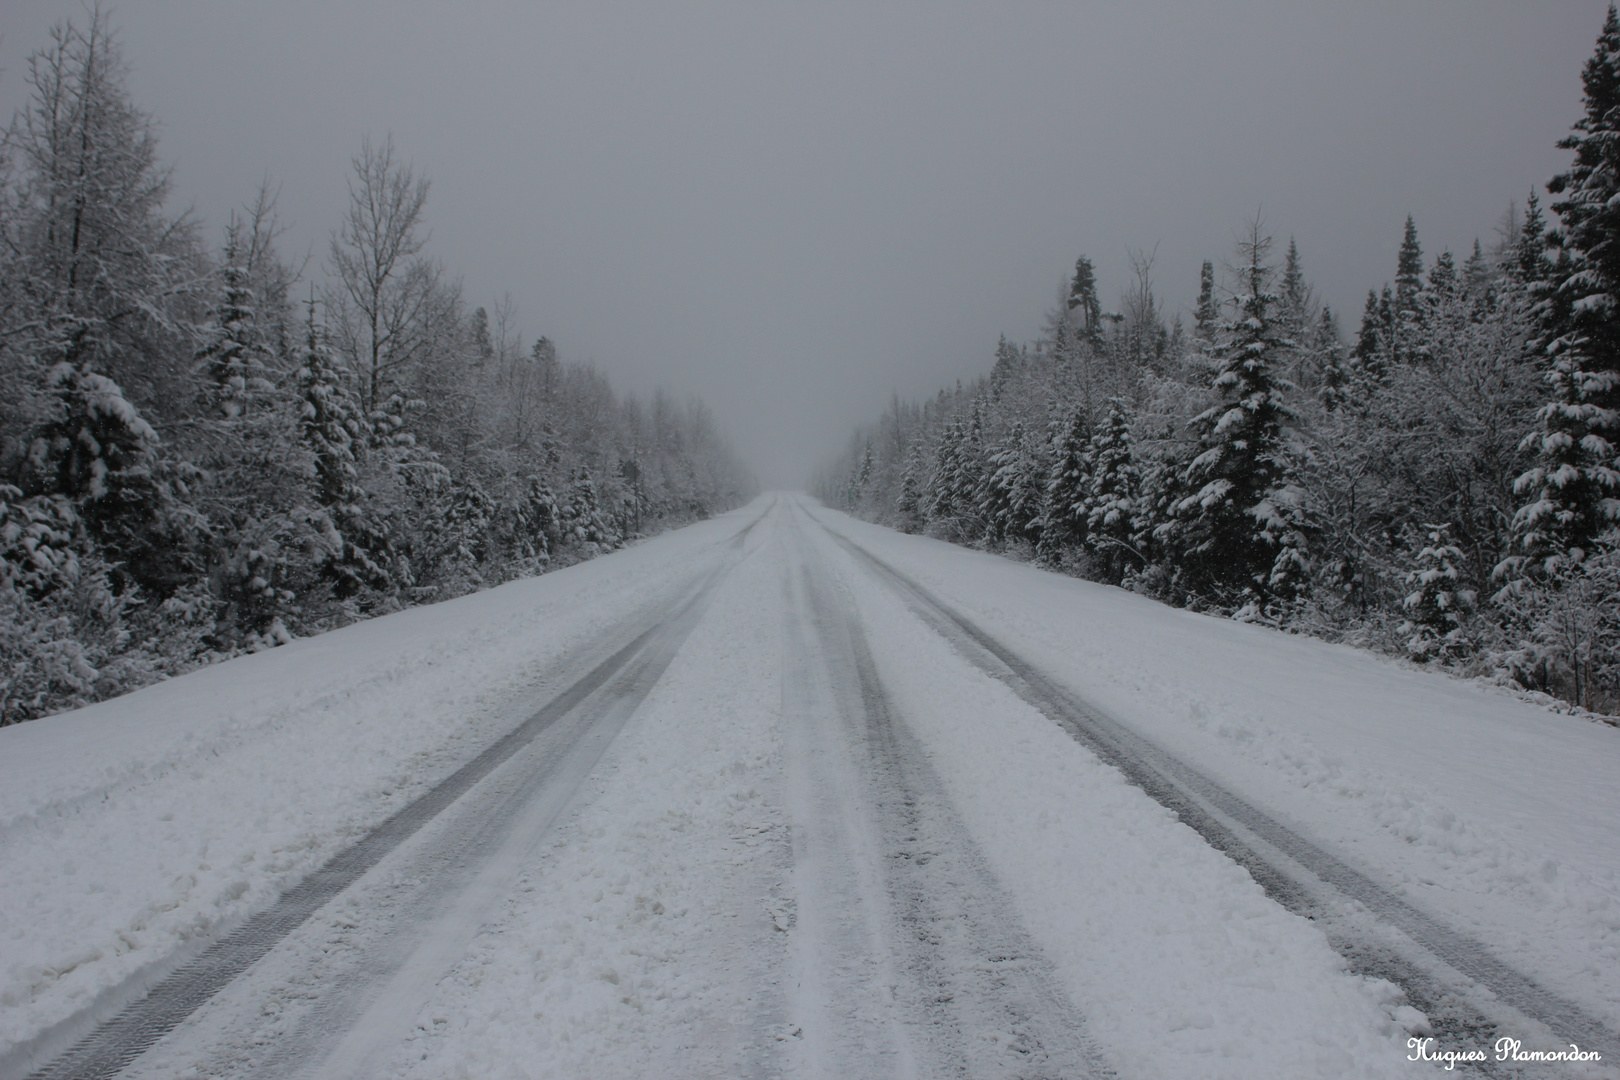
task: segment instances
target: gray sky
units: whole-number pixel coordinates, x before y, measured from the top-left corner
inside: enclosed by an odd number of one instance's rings
[[[567,358],[594,361],[621,388],[645,394],[657,385],[704,397],[766,483],[794,485],[896,392],[910,398],[988,370],[997,336],[1033,339],[1079,253],[1097,263],[1105,306],[1124,288],[1131,249],[1155,249],[1158,291],[1177,310],[1192,302],[1201,260],[1223,258],[1257,207],[1281,245],[1295,236],[1308,274],[1353,333],[1366,289],[1390,280],[1405,215],[1414,214],[1427,255],[1489,239],[1504,210],[1568,162],[1554,145],[1580,113],[1579,71],[1602,24],[1605,0],[1552,3],[827,3],[567,3],[127,0],[114,5],[137,103],[157,116],[178,192],[214,228],[269,175],[281,184],[286,253],[321,256],[342,209],[349,160],[366,134],[385,135],[434,183],[428,207],[433,253],[462,278],[472,305],[513,294],[526,336],[551,335]],[[0,0],[0,107],[6,116],[24,99],[24,61],[55,20],[84,13],[77,0]]]

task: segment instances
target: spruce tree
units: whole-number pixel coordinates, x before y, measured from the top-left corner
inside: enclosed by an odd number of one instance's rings
[[[1520,477],[1515,489],[1531,498],[1516,516],[1521,554],[1543,561],[1581,561],[1597,536],[1620,521],[1620,19],[1611,5],[1595,53],[1583,71],[1586,113],[1558,146],[1575,151],[1572,168],[1549,181],[1548,190],[1562,197],[1550,206],[1563,225],[1556,239],[1562,257],[1551,292],[1555,303],[1542,305],[1550,339],[1546,349],[1550,398],[1538,414],[1539,430],[1525,441],[1538,457],[1535,466]]]
[[[1222,401],[1193,420],[1200,450],[1186,468],[1182,481],[1190,493],[1175,506],[1174,540],[1190,586],[1218,602],[1233,602],[1241,594],[1263,598],[1272,592],[1273,565],[1284,542],[1286,518],[1276,498],[1286,478],[1283,450],[1283,426],[1293,415],[1283,399],[1283,384],[1274,373],[1278,358],[1296,345],[1282,334],[1272,315],[1279,298],[1269,288],[1273,270],[1264,260],[1270,243],[1256,223],[1241,248],[1246,264],[1241,270],[1241,290],[1233,299],[1235,315],[1208,351],[1215,365],[1211,385]]]
[[[294,377],[300,402],[299,428],[302,439],[314,454],[315,464],[316,497],[321,506],[329,508],[347,507],[358,499],[356,452],[364,437],[364,424],[341,371],[336,367],[315,317],[313,296],[309,302],[305,341]]]
[[[895,509],[901,531],[908,533],[918,532],[924,520],[925,498],[922,479],[924,467],[921,441],[913,441],[907,452]]]
[[[990,458],[980,511],[991,539],[1001,541],[1022,539],[1036,541],[1039,536],[1044,484],[1040,464],[1027,440],[1022,422],[1015,421],[1004,442]]]
[[[1398,253],[1395,283],[1395,310],[1398,317],[1408,317],[1417,314],[1419,294],[1422,290],[1423,255],[1413,217],[1406,218],[1403,240]]]
[[[1344,352],[1334,314],[1329,306],[1323,305],[1315,332],[1314,348],[1319,360],[1320,369],[1317,393],[1322,406],[1331,413],[1345,401],[1347,377]]]
[[[1020,349],[1007,340],[1005,336],[1001,336],[998,341],[995,360],[990,379],[992,401],[998,401],[1006,386],[1013,378],[1021,366],[1022,354]]]
[[[1195,337],[1204,342],[1211,340],[1216,329],[1219,318],[1219,311],[1214,295],[1214,271],[1212,262],[1207,260],[1202,263],[1200,275],[1200,285],[1195,316]]]
[[[1299,338],[1304,335],[1312,304],[1311,289],[1306,281],[1295,241],[1290,237],[1280,284],[1278,318],[1284,329],[1292,337]]]
[[[1083,544],[1087,531],[1091,468],[1089,449],[1090,435],[1088,419],[1083,409],[1076,407],[1070,411],[1053,444],[1053,463],[1047,484],[1043,517],[1043,549],[1049,561],[1056,562],[1063,548]]]
[[[1422,339],[1423,305],[1423,254],[1413,219],[1409,214],[1406,221],[1404,237],[1398,253],[1397,270],[1393,295],[1389,300],[1389,312],[1386,318],[1389,326],[1389,360],[1391,364],[1411,363],[1421,358],[1417,354],[1417,343]]]
[[[1363,369],[1376,376],[1383,373],[1382,359],[1384,352],[1384,329],[1377,292],[1369,288],[1355,347],[1352,354]]]
[[[980,399],[975,398],[970,407],[968,417],[956,455],[956,471],[951,480],[953,502],[956,508],[959,526],[975,536],[983,531],[983,520],[978,511],[984,497],[984,488],[987,478],[987,458],[983,427],[983,412]]]
[[[204,329],[206,343],[198,353],[198,361],[206,377],[208,391],[221,415],[229,420],[246,415],[252,399],[272,389],[256,323],[253,293],[242,249],[241,230],[233,215],[227,234],[220,275],[222,288],[209,325]]]
[[[957,511],[955,487],[962,436],[960,418],[953,416],[942,429],[936,449],[935,467],[928,484],[924,516],[930,520],[948,522],[955,518]]]
[[[1405,576],[1405,582],[1412,590],[1401,603],[1408,617],[1397,632],[1410,635],[1407,644],[1408,655],[1424,662],[1433,658],[1452,658],[1467,650],[1462,620],[1474,601],[1475,593],[1461,587],[1466,557],[1449,539],[1450,524],[1425,524],[1429,542],[1418,554],[1416,567]]]
[[[316,316],[313,294],[308,302],[305,339],[294,376],[299,403],[299,434],[314,456],[314,495],[322,513],[315,522],[327,549],[320,568],[339,600],[352,600],[366,593],[386,594],[394,584],[386,565],[393,548],[383,525],[373,520],[359,481],[358,457],[364,446],[369,429],[343,371],[334,360]]]
[[[1536,195],[1533,191],[1528,197],[1526,205],[1526,215],[1513,248],[1509,271],[1516,280],[1525,284],[1545,282],[1551,273],[1552,265],[1547,253],[1548,240],[1545,221]]]
[[[561,515],[561,530],[563,543],[582,549],[588,555],[593,555],[601,548],[616,546],[616,540],[609,525],[602,515],[596,485],[588,469],[581,467],[574,471]]]
[[[1067,310],[1080,318],[1080,336],[1083,341],[1094,344],[1101,332],[1101,310],[1093,266],[1089,258],[1082,256],[1077,259],[1067,301]]]
[[[1434,303],[1453,298],[1457,295],[1459,288],[1458,275],[1453,256],[1447,249],[1437,256],[1429,275],[1427,290]]]
[[[1134,459],[1129,413],[1123,400],[1116,398],[1110,401],[1109,414],[1102,427],[1091,440],[1089,451],[1091,474],[1088,494],[1084,501],[1086,513],[1086,545],[1096,554],[1101,579],[1118,584],[1128,566],[1140,561],[1130,541],[1137,530],[1137,503],[1140,493],[1140,475]]]
[[[556,495],[542,476],[534,476],[529,479],[525,493],[514,508],[514,541],[520,557],[532,564],[545,564],[549,559],[552,551],[560,541],[562,536],[561,513]]]
[[[1470,255],[1463,265],[1462,274],[1462,287],[1464,294],[1477,303],[1489,303],[1495,274],[1483,251],[1480,241],[1476,238]]]

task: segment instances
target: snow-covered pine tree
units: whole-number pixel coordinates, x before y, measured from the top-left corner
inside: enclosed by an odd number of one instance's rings
[[[1214,294],[1214,270],[1212,261],[1205,260],[1202,265],[1200,275],[1200,286],[1195,314],[1195,327],[1194,336],[1201,341],[1207,342],[1213,337],[1219,320],[1219,309]]]
[[[871,484],[876,463],[872,444],[869,439],[865,445],[854,480],[854,491],[851,505],[859,505]]]
[[[1091,492],[1090,423],[1083,409],[1075,406],[1062,424],[1053,445],[1053,461],[1045,493],[1041,553],[1044,560],[1055,564],[1060,561],[1063,549],[1083,544],[1087,535],[1088,515],[1087,500]]]
[[[914,440],[908,448],[895,507],[898,526],[902,532],[913,533],[919,531],[923,524],[926,494],[922,477],[925,466],[920,440]]]
[[[1412,590],[1401,603],[1408,617],[1397,632],[1409,636],[1406,645],[1408,655],[1417,660],[1450,659],[1467,653],[1469,646],[1463,625],[1465,613],[1474,606],[1475,592],[1462,588],[1465,554],[1449,540],[1449,523],[1424,525],[1428,542],[1417,555],[1417,565],[1405,575],[1405,584]]]
[[[1423,279],[1424,262],[1422,249],[1413,218],[1409,214],[1405,223],[1403,240],[1398,251],[1391,324],[1393,333],[1390,355],[1392,363],[1411,363],[1415,359],[1412,354],[1415,342],[1421,338]]]
[[[1388,369],[1384,362],[1387,331],[1376,291],[1369,288],[1356,343],[1351,355],[1357,362],[1357,366],[1375,377],[1382,376]]]
[[[1013,344],[1003,335],[999,338],[996,353],[996,357],[990,377],[991,397],[993,402],[999,400],[1008,382],[1012,380],[1021,368],[1023,358],[1021,350]]]
[[[1039,540],[1041,514],[1045,484],[1041,465],[1026,435],[1022,422],[1015,420],[1003,443],[990,457],[979,512],[985,522],[988,536],[994,541],[1025,540],[1034,542]]]
[[[1314,375],[1317,400],[1327,412],[1331,413],[1345,401],[1347,380],[1346,359],[1335,315],[1328,305],[1323,305],[1313,335],[1311,351],[1315,359],[1316,369]]]
[[[327,508],[346,506],[358,500],[356,450],[363,443],[365,430],[357,403],[353,398],[342,370],[337,367],[315,316],[315,302],[313,295],[308,303],[306,334],[294,378],[300,405],[299,433],[314,455],[317,502]]]
[[[1586,113],[1559,146],[1576,152],[1570,169],[1549,181],[1548,190],[1563,197],[1551,205],[1563,225],[1555,239],[1565,260],[1552,289],[1561,304],[1544,305],[1549,333],[1549,399],[1538,414],[1539,428],[1526,442],[1537,454],[1537,464],[1520,477],[1515,488],[1530,498],[1516,516],[1520,554],[1549,567],[1560,560],[1581,561],[1596,536],[1620,523],[1620,19],[1611,5],[1596,50],[1583,71]]]
[[[560,519],[562,543],[579,548],[588,557],[618,544],[611,527],[602,515],[596,486],[588,468],[580,467],[572,475]]]
[[[439,529],[438,547],[434,554],[433,574],[445,595],[454,595],[478,588],[485,583],[482,566],[492,553],[492,527],[497,511],[496,502],[475,479],[463,477],[455,480],[449,504]]]
[[[1191,493],[1174,506],[1174,559],[1192,589],[1221,604],[1268,598],[1276,593],[1273,563],[1284,553],[1286,510],[1276,499],[1286,480],[1282,425],[1294,415],[1283,400],[1283,384],[1274,373],[1278,356],[1296,344],[1282,335],[1270,316],[1278,297],[1268,288],[1274,270],[1264,261],[1271,241],[1255,222],[1240,249],[1246,263],[1241,269],[1240,291],[1234,297],[1235,317],[1225,324],[1208,352],[1214,364],[1211,386],[1223,400],[1192,420],[1200,451],[1188,465],[1182,481]]]
[[[1461,286],[1464,294],[1477,304],[1488,306],[1498,273],[1485,255],[1480,241],[1476,237],[1470,257],[1464,262],[1461,275]]]
[[[982,504],[988,472],[981,399],[976,397],[972,402],[956,455],[956,471],[951,479],[952,497],[956,512],[956,529],[965,537],[975,539],[984,533],[984,523],[978,509]]]
[[[207,391],[220,415],[230,421],[247,413],[253,398],[273,389],[257,326],[253,292],[245,260],[240,226],[233,215],[227,234],[220,271],[221,293],[203,330],[204,344],[197,352],[198,366],[206,381]]]
[[[315,313],[316,302],[312,294],[308,302],[304,342],[298,354],[294,379],[299,402],[299,435],[314,457],[314,497],[320,509],[312,519],[326,549],[321,568],[340,600],[350,600],[368,590],[386,593],[391,584],[386,564],[391,548],[384,528],[372,519],[365,492],[359,484],[358,458],[364,449],[369,429],[351,389],[346,372],[336,363]]]
[[[1067,299],[1067,309],[1078,321],[1080,341],[1095,345],[1101,330],[1102,313],[1097,290],[1095,273],[1091,260],[1082,255],[1077,260]]]
[[[1431,304],[1450,299],[1457,295],[1459,288],[1459,280],[1454,258],[1449,250],[1444,250],[1437,257],[1430,271],[1427,286],[1428,299]]]
[[[1553,264],[1547,253],[1548,241],[1545,219],[1541,211],[1537,194],[1532,190],[1527,199],[1525,217],[1512,250],[1507,270],[1514,279],[1525,284],[1545,282],[1551,274]]]
[[[1103,425],[1091,439],[1089,451],[1091,474],[1088,494],[1084,501],[1086,517],[1086,544],[1093,554],[1095,568],[1101,580],[1117,584],[1122,580],[1127,569],[1144,561],[1132,542],[1137,526],[1137,503],[1140,493],[1140,475],[1134,460],[1129,411],[1123,399],[1111,399],[1108,415]]]
[[[561,541],[562,533],[561,512],[556,494],[542,476],[530,477],[523,496],[516,505],[514,515],[514,544],[520,557],[527,564],[525,569],[537,569],[549,561],[552,550]]]
[[[1303,338],[1311,316],[1312,300],[1312,290],[1306,281],[1295,240],[1290,237],[1280,284],[1277,318],[1284,331],[1290,337],[1299,340]]]
[[[36,428],[20,475],[27,495],[64,496],[73,502],[92,542],[107,553],[120,592],[135,583],[162,599],[200,571],[196,540],[200,522],[176,501],[168,484],[159,478],[159,436],[114,380],[96,372],[87,359],[77,363],[64,359],[51,367],[45,381],[51,407],[49,419]],[[97,352],[94,345],[81,339],[71,347],[82,356]]]
[[[963,434],[960,418],[954,415],[944,425],[937,444],[934,469],[929,479],[924,508],[927,520],[949,523],[954,520],[957,510],[955,483]]]

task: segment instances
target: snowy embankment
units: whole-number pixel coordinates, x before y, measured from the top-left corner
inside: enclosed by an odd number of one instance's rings
[[[248,915],[511,728],[568,676],[564,659],[633,627],[644,613],[679,594],[719,559],[719,543],[747,519],[737,512],[555,573],[367,622],[218,665],[77,711],[0,730],[0,1055],[94,1003],[98,996],[172,960]]]
[[[1620,1024],[1620,730],[1542,709],[1503,691],[1414,668],[1357,649],[1173,609],[1122,590],[1051,574],[992,555],[892,531],[819,509],[816,515],[934,591],[1016,652],[1102,709],[1319,843],[1393,892],[1476,938],[1505,961],[1616,1029]]]

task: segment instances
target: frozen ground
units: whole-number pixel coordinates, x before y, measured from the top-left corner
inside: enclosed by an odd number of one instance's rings
[[[128,1066],[125,1076],[1407,1076],[1440,1069],[1408,1060],[1408,1039],[1432,1020],[1444,1049],[1488,1049],[1486,1037],[1518,1035],[1529,1049],[1562,1049],[1561,1007],[1606,1043],[1604,1064],[1545,1066],[1524,1075],[1613,1075],[1620,1018],[1620,733],[1352,650],[1168,609],[1125,593],[852,521],[796,496],[770,496],[738,512],[567,570],[248,657],[79,712],[0,731],[0,1075],[27,1076],[126,1004],[197,954],[355,844],[377,848],[310,917],[285,930]],[[1410,909],[1464,944],[1453,964],[1384,916]],[[1071,707],[1127,732],[1117,761],[1065,725]],[[1183,766],[1242,808],[1154,785]],[[1340,864],[1369,890],[1359,901],[1312,876]],[[408,833],[382,824],[406,806],[429,807]],[[1273,825],[1303,845],[1296,860],[1264,841]],[[1473,949],[1509,975],[1470,978]]]

